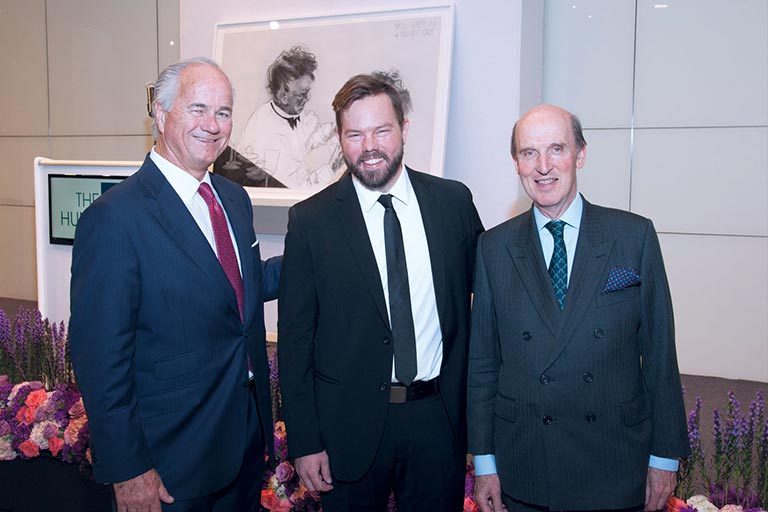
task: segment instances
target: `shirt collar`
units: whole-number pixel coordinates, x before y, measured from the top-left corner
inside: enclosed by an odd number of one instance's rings
[[[400,175],[388,193],[407,206],[412,196],[412,185],[407,170],[403,164]],[[367,213],[375,206],[383,192],[371,190],[360,183],[357,178],[352,176],[354,186],[362,209]]]
[[[575,198],[563,214],[558,220],[563,220],[568,225],[578,230],[580,229],[580,225],[583,209],[583,200],[581,194],[577,194]],[[544,215],[539,209],[538,207],[534,206],[534,215],[538,231],[545,229],[545,225],[552,220]]]
[[[289,114],[287,113],[278,106],[276,105],[274,101],[270,101],[270,104],[275,113],[279,116],[287,120],[288,119],[296,118],[300,116],[300,114]]]
[[[208,183],[213,189],[210,176],[208,172],[205,173],[202,181],[198,181],[195,177],[174,164],[156,152],[156,148],[154,146],[150,152],[150,157],[163,175],[168,181],[172,187],[182,200],[185,205],[189,205],[197,192],[201,183]]]

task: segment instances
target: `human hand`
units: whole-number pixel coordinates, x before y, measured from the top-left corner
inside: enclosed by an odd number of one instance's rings
[[[163,484],[159,475],[155,469],[150,470],[127,481],[119,482],[113,484],[117,505],[117,512],[161,512],[161,502],[168,504],[173,503],[174,499],[168,492]]]
[[[325,450],[321,452],[300,457],[295,459],[295,468],[299,475],[301,481],[309,491],[320,491],[324,492],[329,491],[333,488],[328,456]]]
[[[673,471],[668,471],[655,468],[649,466],[647,474],[645,512],[660,510],[664,508],[669,498],[673,493],[677,483],[677,473]]]
[[[500,482],[497,474],[490,474],[486,475],[476,476],[475,485],[475,501],[480,508],[481,512],[501,512],[507,510],[501,500],[501,491]]]

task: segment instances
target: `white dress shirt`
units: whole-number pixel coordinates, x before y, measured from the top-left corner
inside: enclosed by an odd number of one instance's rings
[[[407,172],[404,166],[401,174],[389,192],[393,197],[392,203],[401,225],[407,269],[416,342],[417,362],[417,373],[415,380],[429,380],[438,376],[442,362],[442,337],[437,309],[429,249],[420,209]],[[353,177],[353,181],[377,264],[387,306],[389,311],[389,297],[384,230],[383,224],[385,208],[377,200],[383,193],[367,189]],[[396,382],[393,363],[392,382]]]

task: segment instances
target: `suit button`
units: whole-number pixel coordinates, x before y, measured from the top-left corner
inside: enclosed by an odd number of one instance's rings
[[[540,382],[545,385],[550,383],[550,379],[548,375],[544,374],[540,376]]]
[[[386,391],[388,388],[389,387],[388,384],[384,383],[380,383],[379,388],[380,391]]]
[[[590,372],[586,372],[585,374],[584,372],[583,378],[584,382],[589,383],[591,383],[594,379],[594,377],[592,373]]]
[[[593,333],[595,338],[600,339],[604,337],[604,332],[602,329],[596,328]]]
[[[391,342],[390,338],[388,337],[384,337],[383,342],[385,345],[389,345]]]
[[[522,339],[526,341],[528,341],[532,339],[532,334],[528,331],[524,331],[522,334]]]
[[[595,422],[596,420],[596,415],[595,415],[591,413],[589,414],[587,414],[585,420],[589,423]]]
[[[549,425],[553,422],[553,418],[549,416],[544,416],[543,418],[543,422],[545,425]]]

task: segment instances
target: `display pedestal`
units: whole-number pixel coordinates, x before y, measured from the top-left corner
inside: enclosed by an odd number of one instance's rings
[[[0,461],[0,479],[2,490],[0,494],[0,512],[25,512],[65,510],[69,512],[108,512],[112,510],[111,486],[97,483],[81,475],[78,466],[55,459],[47,452],[41,452],[40,456],[26,460],[18,458],[12,461]]]

